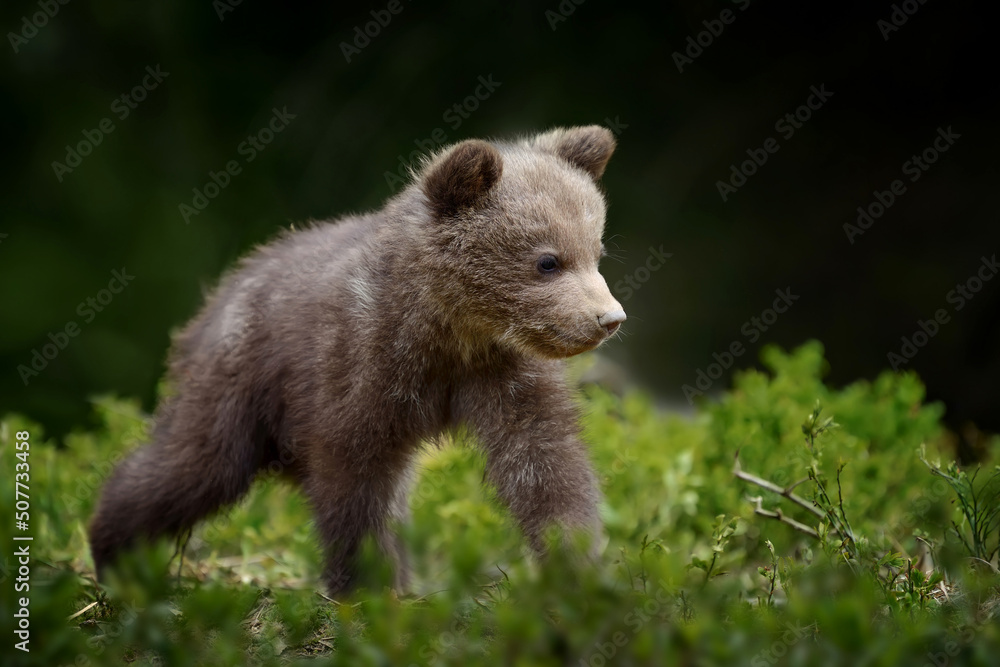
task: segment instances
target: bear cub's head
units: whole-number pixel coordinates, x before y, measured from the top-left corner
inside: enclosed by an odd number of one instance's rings
[[[439,291],[442,307],[453,309],[460,325],[457,335],[470,337],[473,344],[487,339],[537,357],[562,358],[593,349],[613,335],[626,318],[621,304],[612,296],[597,266],[604,252],[602,240],[607,205],[597,186],[616,145],[612,132],[598,125],[555,130],[516,142],[463,141],[436,155],[419,174],[417,184],[430,213],[428,259],[444,279]]]

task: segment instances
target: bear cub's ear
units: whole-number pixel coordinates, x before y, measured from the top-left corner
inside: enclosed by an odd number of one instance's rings
[[[475,206],[484,198],[500,178],[502,171],[502,157],[494,146],[482,140],[467,140],[457,145],[448,152],[438,164],[432,166],[423,181],[422,187],[435,213],[440,217],[452,215],[461,209]]]
[[[616,147],[616,142],[612,133],[602,126],[592,125],[572,128],[559,128],[537,136],[528,142],[532,146],[559,156],[571,164],[586,171],[596,182],[603,174],[606,166]]]

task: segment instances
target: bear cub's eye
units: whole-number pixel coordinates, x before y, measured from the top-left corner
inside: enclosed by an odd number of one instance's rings
[[[537,261],[537,267],[539,272],[544,273],[555,273],[559,268],[559,263],[556,257],[547,254],[541,256]]]

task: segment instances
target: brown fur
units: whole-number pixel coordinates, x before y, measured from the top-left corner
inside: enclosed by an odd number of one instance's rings
[[[428,160],[411,185],[379,211],[289,233],[250,254],[222,282],[203,309],[175,340],[168,375],[174,392],[159,405],[151,443],[128,457],[109,478],[90,528],[92,554],[99,572],[134,541],[181,533],[205,516],[243,496],[259,470],[277,465],[299,482],[311,503],[326,551],[325,581],[334,594],[352,587],[359,543],[369,534],[397,564],[397,584],[406,583],[402,549],[390,529],[407,515],[407,485],[419,443],[457,425],[468,425],[486,454],[488,478],[537,551],[543,550],[542,532],[551,524],[597,532],[597,485],[579,436],[574,405],[563,377],[563,358],[594,348],[615,332],[625,315],[598,272],[606,203],[595,185],[615,146],[610,131],[593,126],[551,132],[520,142],[463,141]],[[541,255],[558,257],[558,269],[547,273],[539,269]]]

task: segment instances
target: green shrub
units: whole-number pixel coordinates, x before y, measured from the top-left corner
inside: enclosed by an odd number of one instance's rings
[[[127,557],[103,593],[92,580],[84,529],[105,475],[148,431],[148,421],[134,402],[103,398],[94,402],[101,427],[46,444],[42,428],[14,415],[4,418],[0,456],[13,469],[15,432],[30,430],[31,654],[15,650],[9,634],[3,649],[4,665],[168,664],[523,665],[693,664],[807,665],[989,664],[999,650],[997,557],[1000,475],[973,473],[924,462],[949,459],[937,405],[923,405],[924,389],[915,374],[891,374],[836,390],[823,384],[823,347],[811,342],[789,354],[769,347],[761,355],[768,372],[745,371],[717,402],[706,401],[692,420],[663,414],[642,393],[617,396],[593,386],[584,389],[585,433],[605,493],[601,508],[608,540],[601,562],[585,566],[557,547],[541,565],[526,556],[517,530],[481,483],[483,464],[467,434],[457,433],[423,454],[411,503],[414,521],[403,530],[416,568],[415,592],[402,596],[377,584],[335,603],[317,591],[319,555],[306,504],[298,492],[275,479],[263,480],[240,506],[196,528],[180,563],[173,544],[158,544]],[[4,618],[13,618],[17,567],[6,552],[0,596]],[[15,479],[0,477],[5,516],[12,516]],[[0,536],[11,545],[12,524],[3,520]]]

